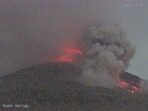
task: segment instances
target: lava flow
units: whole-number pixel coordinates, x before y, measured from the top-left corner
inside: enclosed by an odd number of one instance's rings
[[[142,93],[143,92],[142,88],[138,85],[134,84],[136,85],[133,85],[123,80],[120,80],[119,82],[119,86],[120,88],[128,91],[132,93]]]
[[[81,57],[82,53],[79,49],[73,48],[66,48],[63,52],[63,54],[56,59],[56,61],[61,62],[75,62]]]
[[[139,77],[135,75],[131,74],[127,72],[122,72],[124,73],[120,74],[119,86],[120,88],[128,91],[132,93],[142,93],[143,91],[143,89],[140,84],[141,84],[142,79]]]

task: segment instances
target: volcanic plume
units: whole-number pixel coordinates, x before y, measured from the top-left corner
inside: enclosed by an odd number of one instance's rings
[[[80,69],[81,67],[83,74],[81,75],[80,82],[87,85],[97,86],[101,86],[109,88],[116,87],[127,89],[129,88],[128,81],[126,81],[124,77],[123,79],[120,75],[125,72],[129,65],[130,59],[134,56],[135,52],[135,46],[131,44],[130,40],[127,37],[127,35],[125,31],[117,24],[107,24],[106,22],[102,22],[87,28],[88,29],[85,35],[81,38],[79,44],[78,43],[79,48],[69,46],[62,49],[61,50],[63,53],[57,57],[55,59],[56,62],[69,62],[77,64],[81,63]],[[136,85],[133,85],[133,87],[131,87],[131,91],[137,91],[141,89],[137,89]],[[140,83],[135,82],[138,84]]]
[[[115,24],[99,23],[100,24],[90,27],[87,33],[84,37],[83,39],[84,43],[84,51],[85,57],[84,64],[82,69],[83,71],[82,80],[85,84],[94,85],[98,85],[106,87],[111,87],[118,86],[120,79],[119,80],[119,75],[127,69],[129,64],[130,59],[134,56],[135,51],[135,47],[132,45],[127,37],[127,35],[124,31],[119,25]]]

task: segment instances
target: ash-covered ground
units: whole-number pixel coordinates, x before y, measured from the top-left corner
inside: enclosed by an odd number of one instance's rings
[[[27,104],[30,106],[27,108],[1,108],[2,111],[9,111],[10,109],[13,111],[69,111],[123,111],[147,111],[148,107],[147,105],[148,101],[148,94],[138,93],[131,93],[125,90],[119,88],[115,88],[109,89],[98,86],[91,86],[85,85],[79,82],[79,78],[82,73],[80,67],[74,64],[70,63],[49,63],[47,64],[37,65],[20,70],[13,74],[6,76],[0,78],[0,104]]]

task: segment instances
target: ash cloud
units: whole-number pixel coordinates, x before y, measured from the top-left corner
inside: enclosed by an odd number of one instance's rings
[[[84,60],[83,74],[82,79],[84,82],[85,83],[91,85],[100,85],[106,87],[111,87],[118,86],[119,80],[120,80],[119,75],[124,72],[128,68],[130,60],[134,55],[135,53],[135,46],[131,44],[131,43],[127,37],[127,35],[121,27],[117,24],[111,24],[106,22],[102,22],[97,25],[90,27],[90,29],[86,35],[85,37],[84,35],[85,46],[86,60]]]

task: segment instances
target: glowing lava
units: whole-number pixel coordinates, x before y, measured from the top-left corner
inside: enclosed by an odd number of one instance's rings
[[[119,87],[132,93],[142,93],[143,91],[141,87],[137,85],[134,85],[130,84],[123,80],[120,80],[119,83]]]
[[[66,48],[65,50],[64,48],[63,54],[56,59],[56,61],[61,62],[73,62],[77,61],[77,59],[81,57],[82,53],[79,49],[73,48]]]

